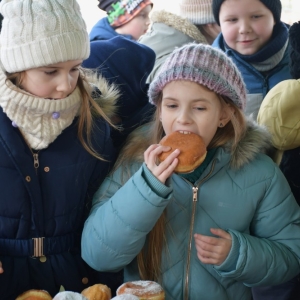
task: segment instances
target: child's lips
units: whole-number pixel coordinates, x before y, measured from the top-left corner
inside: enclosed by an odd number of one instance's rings
[[[243,40],[239,42],[242,44],[249,44],[253,42],[255,40],[253,39],[251,40]]]

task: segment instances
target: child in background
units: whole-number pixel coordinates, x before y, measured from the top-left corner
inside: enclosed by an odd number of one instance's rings
[[[152,25],[148,32],[139,39],[139,42],[146,45],[154,50],[156,55],[156,59],[154,67],[147,81],[151,82],[155,77],[164,61],[173,51],[176,48],[192,42],[208,44],[212,44],[213,40],[216,38],[220,31],[219,25],[215,22],[211,7],[212,3],[212,0],[200,0],[196,1],[192,0],[181,0],[179,3],[179,14],[177,15],[163,10],[153,12],[151,16]]]
[[[300,206],[300,107],[299,103],[300,87],[300,22],[294,24],[290,27],[289,34],[291,47],[290,60],[290,69],[293,79],[283,81],[275,86],[266,96],[260,108],[258,115],[258,122],[267,127],[272,135],[272,143],[277,152],[275,158],[287,180],[290,186],[294,196]],[[262,287],[253,289],[254,300],[271,300],[275,299],[286,300],[298,300],[300,293],[300,271],[298,276],[283,284],[276,286]]]
[[[82,241],[82,254],[85,261],[94,269],[115,271],[124,268],[124,281],[143,279],[159,281],[165,290],[166,299],[210,299],[251,300],[251,286],[277,284],[289,280],[299,272],[300,260],[300,210],[282,173],[269,157],[261,153],[269,143],[269,136],[263,128],[245,119],[243,111],[246,100],[246,90],[240,74],[233,62],[222,51],[203,44],[190,44],[175,50],[167,59],[149,89],[150,100],[157,108],[153,123],[135,131],[120,155],[114,171],[104,182],[94,197],[92,209],[84,227]],[[206,160],[190,174],[173,174],[179,152],[176,148],[163,163],[157,164],[157,156],[170,148],[159,145],[161,138],[175,131],[186,133],[192,132],[202,136],[208,151]]]
[[[281,13],[281,4],[280,0],[213,0],[212,7],[216,22],[221,26],[221,33],[214,42],[213,46],[223,50],[230,57],[231,57],[241,72],[247,88],[247,102],[245,114],[250,115],[256,120],[261,103],[268,91],[278,83],[284,80],[291,78],[288,65],[289,58],[288,51],[288,27],[284,23],[280,21]]]
[[[116,125],[121,126],[122,130],[112,130],[112,137],[115,145],[118,149],[130,132],[139,126],[151,120],[154,110],[154,106],[148,101],[147,91],[150,84],[146,84],[146,80],[152,69],[155,61],[155,54],[153,50],[146,46],[134,41],[130,40],[120,35],[108,40],[98,40],[90,43],[91,51],[89,58],[83,61],[82,67],[94,69],[110,83],[116,86],[121,94],[116,103],[117,108],[115,122]]]
[[[138,40],[142,35],[146,33],[150,24],[150,20],[149,15],[153,6],[151,0],[99,0],[98,8],[107,12],[107,17],[101,19],[95,24],[90,33],[90,41],[101,40],[106,40],[114,37],[118,35],[122,35],[129,39]]]
[[[81,15],[78,3],[74,0],[1,0],[0,12],[4,17],[0,39],[1,46],[0,89],[0,188],[1,192],[0,211],[0,259],[2,266],[0,277],[0,300],[11,300],[29,289],[42,289],[47,291],[53,296],[63,287],[67,290],[80,292],[85,288],[98,282],[98,273],[91,269],[81,258],[80,240],[84,221],[88,214],[93,194],[110,169],[115,157],[115,151],[110,140],[109,114],[113,113],[116,92],[108,88],[107,82],[93,80],[93,86],[79,65],[90,55],[90,44],[84,21]],[[94,86],[103,92],[98,104],[92,97]]]

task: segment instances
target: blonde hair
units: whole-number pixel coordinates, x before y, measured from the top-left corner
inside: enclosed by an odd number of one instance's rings
[[[81,94],[82,98],[79,115],[78,122],[78,137],[82,145],[87,152],[96,158],[104,161],[105,159],[101,157],[101,155],[93,148],[91,140],[91,134],[93,127],[93,118],[97,116],[101,117],[108,122],[111,126],[115,128],[110,119],[104,112],[97,102],[92,98],[91,94],[91,90],[88,89],[89,83],[89,78],[94,76],[88,71],[85,72],[84,68],[79,68],[79,75],[77,85]],[[20,71],[22,72],[8,73],[5,75],[7,76],[6,80],[10,80],[15,86],[15,89],[21,92],[26,92],[21,89],[21,85],[24,78],[25,71]],[[87,72],[89,76],[85,76]]]
[[[138,160],[143,161],[143,153],[149,145],[158,143],[164,135],[164,131],[160,119],[162,94],[160,94],[157,101],[157,108],[152,122],[138,129],[130,135],[128,140],[121,152],[114,168],[115,169],[120,166],[124,167],[123,170],[128,170],[127,166],[129,166],[133,161]],[[161,267],[161,258],[162,252],[166,243],[165,226],[166,228],[166,215],[165,210],[147,237],[147,242],[137,257],[138,265],[140,276],[143,280],[152,280],[160,282],[161,276],[160,265]],[[233,113],[229,122],[223,128],[218,128],[216,133],[212,140],[208,146],[208,149],[224,146],[226,144],[231,146],[229,148],[232,154],[236,149],[239,142],[245,134],[246,130],[246,121],[243,113],[231,100],[219,95],[219,99],[223,106],[228,105],[233,107]],[[126,173],[126,180],[133,174]]]

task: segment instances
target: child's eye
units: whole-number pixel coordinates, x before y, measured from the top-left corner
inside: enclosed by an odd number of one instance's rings
[[[226,21],[230,22],[236,22],[237,20],[237,18],[231,18]]]
[[[204,107],[195,107],[196,110],[203,111],[207,109]]]
[[[259,15],[255,15],[253,16],[252,17],[252,18],[257,19],[263,16]]]
[[[78,67],[71,69],[72,73],[73,72],[79,71],[79,67]]]
[[[45,71],[45,74],[48,75],[52,75],[56,73],[56,70],[52,70],[54,71]]]
[[[177,107],[177,105],[173,104],[167,104],[166,107],[172,109]]]

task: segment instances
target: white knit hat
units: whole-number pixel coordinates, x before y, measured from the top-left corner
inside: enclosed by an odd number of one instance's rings
[[[2,0],[0,4],[0,13],[4,16],[0,38],[0,57],[2,65],[7,72],[17,72],[70,60],[87,59],[90,52],[90,45],[85,23],[81,15],[80,8],[76,0]]]
[[[213,15],[212,10],[212,0],[180,0],[179,4],[180,16],[181,16],[188,19],[188,20],[194,24],[198,25],[202,25],[216,22]]]

